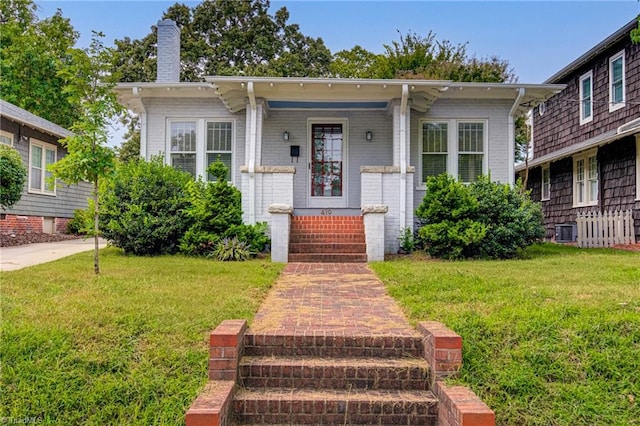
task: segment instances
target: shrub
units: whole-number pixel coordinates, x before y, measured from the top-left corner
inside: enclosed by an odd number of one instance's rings
[[[254,225],[248,225],[244,224],[231,226],[225,233],[225,237],[235,237],[246,243],[249,249],[252,254],[259,253],[265,251],[267,247],[270,243],[270,239],[266,233],[267,231],[267,222],[261,222]]]
[[[250,252],[245,242],[239,240],[239,239],[235,237],[233,238],[225,238],[217,244],[216,248],[213,253],[213,256],[219,260],[224,261],[242,261],[247,260],[250,256]]]
[[[528,194],[521,192],[521,187],[491,182],[488,177],[482,177],[477,181],[467,186],[446,175],[428,178],[426,195],[415,213],[423,222],[418,234],[420,242],[431,256],[449,259],[470,258],[513,258],[519,250],[544,237],[544,231],[540,206],[530,200]]]
[[[11,207],[20,200],[27,176],[27,170],[18,151],[10,146],[4,144],[0,144],[0,205],[4,211]]]
[[[190,206],[190,201],[186,189],[192,180],[191,175],[164,164],[162,157],[154,157],[151,161],[135,160],[118,166],[115,177],[105,185],[102,195],[102,211],[100,217],[104,237],[108,239],[115,245],[123,249],[127,254],[144,255],[172,254],[178,251],[180,239],[192,223],[191,217],[186,213]]]
[[[241,195],[239,190],[231,185],[226,180],[227,170],[223,163],[218,161],[213,163],[209,166],[208,173],[216,178],[215,182],[192,181],[188,183],[187,188],[190,204],[186,212],[190,219],[191,225],[180,242],[180,250],[187,254],[206,256],[223,236],[228,236],[227,231],[231,228],[242,225]]]
[[[66,233],[76,235],[92,235],[94,228],[94,204],[91,198],[89,201],[89,207],[86,209],[78,209],[74,210],[74,216],[67,224],[66,229]]]
[[[415,243],[413,229],[410,227],[405,227],[401,233],[399,238],[400,242],[400,248],[403,253],[412,253],[415,248]]]

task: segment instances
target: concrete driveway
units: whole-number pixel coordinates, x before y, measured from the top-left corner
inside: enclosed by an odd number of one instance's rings
[[[0,248],[0,271],[12,271],[35,265],[52,261],[74,254],[86,251],[93,250],[95,241],[91,238],[86,240],[80,239],[48,243],[37,243],[11,247],[4,247]],[[100,241],[100,248],[106,247],[107,241],[102,239]]]

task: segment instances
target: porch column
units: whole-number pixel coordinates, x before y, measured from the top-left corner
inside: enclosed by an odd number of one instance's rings
[[[261,164],[262,123],[263,119],[263,107],[262,102],[257,102],[253,89],[253,82],[249,81],[247,85],[248,104],[246,110],[245,162],[247,169],[247,182],[242,183],[243,197],[243,220],[249,224],[256,224],[256,186],[255,177],[256,167]]]

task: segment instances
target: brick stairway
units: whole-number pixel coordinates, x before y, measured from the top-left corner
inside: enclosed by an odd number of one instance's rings
[[[268,294],[249,329],[245,320],[225,320],[210,334],[209,382],[186,413],[186,426],[260,424],[283,425],[303,424],[332,425],[343,424],[473,426],[495,426],[495,414],[471,391],[466,387],[446,385],[441,379],[456,374],[462,363],[462,338],[438,322],[419,322],[416,330],[410,326],[398,306],[388,295],[383,285],[364,263],[289,263]]]
[[[363,217],[361,216],[293,216],[291,224],[289,254],[289,262],[332,262],[336,263],[367,262]]]

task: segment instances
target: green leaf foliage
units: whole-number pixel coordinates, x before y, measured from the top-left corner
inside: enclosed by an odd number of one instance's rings
[[[640,42],[640,13],[637,17],[637,21],[638,23],[637,28],[636,28],[632,30],[630,35],[631,39],[634,44],[639,44]]]
[[[151,161],[137,160],[119,164],[114,178],[107,182],[101,195],[102,210],[100,216],[104,236],[116,246],[122,248],[127,254],[146,255],[173,254],[178,251],[179,240],[192,223],[191,216],[186,213],[190,207],[190,199],[186,189],[192,182],[191,175],[164,164],[162,157],[155,157]]]
[[[431,256],[449,259],[472,258],[513,258],[522,249],[541,239],[544,235],[544,230],[540,205],[531,201],[527,193],[523,193],[520,188],[493,182],[486,176],[467,186],[444,174],[428,178],[426,195],[415,213],[422,222],[418,235],[420,242]]]
[[[250,259],[250,252],[245,241],[241,241],[236,237],[231,238],[225,238],[217,244],[212,256],[221,261],[244,261]]]
[[[11,207],[20,200],[23,191],[27,176],[27,170],[22,161],[20,154],[16,149],[4,144],[0,144],[0,206],[5,210]]]
[[[60,70],[69,65],[74,59],[69,53],[79,36],[70,23],[69,19],[63,17],[59,9],[53,16],[40,20],[36,14],[36,4],[31,0],[3,0],[0,4],[0,15],[3,19],[0,32],[0,91],[3,99],[66,128],[70,127],[81,115],[81,111],[76,103],[68,97],[65,88],[68,83],[67,77],[59,74]]]

